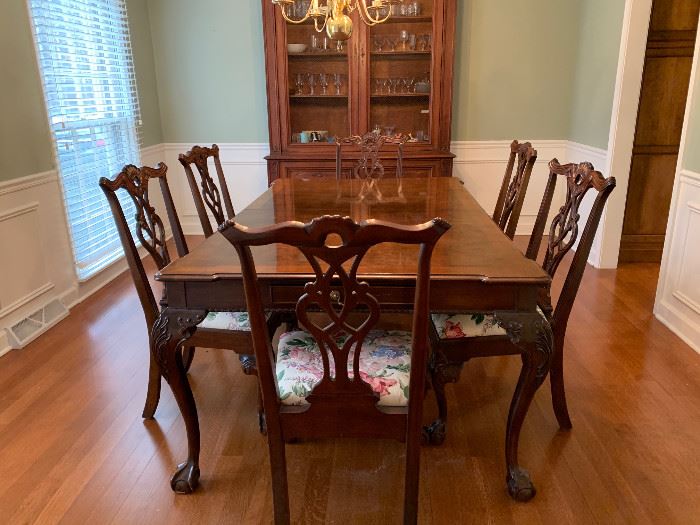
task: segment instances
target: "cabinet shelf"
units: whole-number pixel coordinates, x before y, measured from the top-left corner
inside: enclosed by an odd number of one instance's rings
[[[422,23],[432,23],[432,16],[392,16],[385,24]]]
[[[413,99],[426,100],[430,98],[430,93],[399,93],[397,94],[372,94],[371,97],[373,99],[379,99],[377,100],[385,99],[390,100],[395,98],[406,99]]]
[[[346,52],[305,52],[301,53],[288,53],[289,60],[347,60],[348,56]]]
[[[347,100],[348,95],[344,95],[328,94],[325,95],[321,94],[317,94],[311,95],[306,94],[302,95],[290,95],[290,99],[294,100],[295,99],[328,99]]]
[[[430,59],[433,52],[429,51],[371,51],[371,57],[377,59],[403,60],[420,59]]]

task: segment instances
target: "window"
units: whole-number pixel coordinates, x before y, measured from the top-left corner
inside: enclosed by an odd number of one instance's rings
[[[29,0],[51,131],[53,136],[69,222],[78,277],[83,281],[122,256],[123,252],[111,212],[98,183],[101,177],[113,177],[126,163],[140,164],[140,151],[138,129],[140,122],[138,101],[125,4],[125,0]],[[128,196],[122,195],[126,218],[132,228],[134,221],[134,207]]]

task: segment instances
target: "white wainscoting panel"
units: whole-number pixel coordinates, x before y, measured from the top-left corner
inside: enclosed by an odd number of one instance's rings
[[[52,300],[69,298],[76,294],[77,284],[63,201],[62,192],[56,171],[51,171],[0,183],[0,244],[3,255],[0,259],[0,354],[9,344],[4,330],[34,313]]]
[[[0,275],[12,276],[12,279],[3,279],[0,283],[0,318],[12,312],[55,287],[49,279],[46,266],[46,257],[41,240],[41,233],[38,215],[39,202],[30,202],[17,208],[0,212],[0,239],[8,240],[8,256],[0,258]]]
[[[700,173],[683,170],[678,175],[671,207],[671,211],[654,313],[666,325],[700,353],[700,280],[698,276],[700,272]]]

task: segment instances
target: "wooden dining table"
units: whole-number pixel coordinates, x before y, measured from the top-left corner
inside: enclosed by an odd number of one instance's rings
[[[259,227],[286,221],[306,222],[321,215],[349,216],[355,220],[378,219],[408,225],[423,223],[437,217],[447,220],[452,226],[437,245],[432,258],[430,302],[432,312],[493,312],[513,344],[529,358],[522,361],[536,368],[536,373],[521,373],[511,405],[506,429],[506,461],[508,489],[512,496],[533,489],[529,474],[518,464],[518,442],[522,423],[534,394],[547,375],[553,350],[551,328],[538,311],[538,301],[550,285],[550,277],[536,262],[526,258],[497,226],[457,178],[392,179],[370,182],[357,180],[315,179],[310,180],[280,179],[234,218],[237,223],[251,227]],[[177,353],[209,311],[245,311],[242,279],[238,257],[232,245],[220,233],[215,233],[183,257],[174,261],[155,276],[165,287],[164,306],[151,334],[151,350],[173,392],[184,418],[188,440],[188,459],[177,468],[171,484],[195,488],[199,478],[199,429],[196,406],[183,364]],[[359,271],[359,276],[370,284],[383,309],[410,310],[413,306],[418,247],[388,244],[376,247],[367,254]],[[308,263],[300,252],[288,246],[275,245],[252,248],[264,303],[269,310],[292,312],[305,284],[314,279]]]

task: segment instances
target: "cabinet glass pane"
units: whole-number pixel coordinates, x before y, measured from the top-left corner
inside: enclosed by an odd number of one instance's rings
[[[308,21],[302,24],[287,24],[288,79],[291,143],[323,143],[333,142],[336,137],[347,137],[350,133],[348,75],[348,42],[338,43],[330,40],[325,32],[317,33],[312,22]],[[294,9],[298,9],[300,19],[308,6],[310,0],[297,0]]]
[[[372,27],[370,35],[370,128],[388,135],[400,133],[410,135],[413,142],[430,143],[431,74],[433,18],[433,0],[407,1],[391,7],[393,15],[386,23]]]

